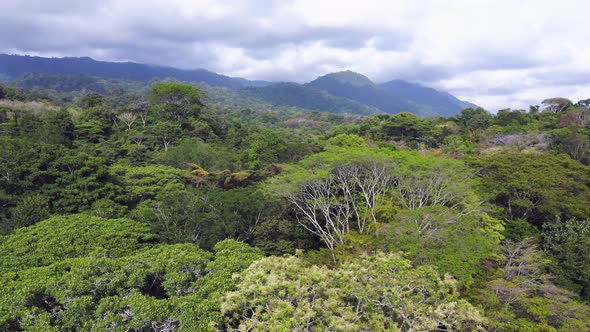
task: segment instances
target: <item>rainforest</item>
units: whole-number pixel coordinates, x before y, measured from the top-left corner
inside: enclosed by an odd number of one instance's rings
[[[533,331],[590,331],[590,101],[550,98],[527,109],[503,109],[493,114],[473,104],[448,116],[433,115],[422,117],[409,112],[385,113],[365,105],[363,114],[325,112],[294,106],[271,105],[225,90],[167,78],[144,82],[70,75],[31,75],[0,88],[0,331]],[[362,107],[349,100],[338,108]],[[249,102],[236,106],[235,97]]]

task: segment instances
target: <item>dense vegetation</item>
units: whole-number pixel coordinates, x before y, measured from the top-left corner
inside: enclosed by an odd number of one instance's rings
[[[480,108],[467,108],[454,117],[422,118],[410,113],[350,116],[262,106],[236,107],[229,98],[212,101],[204,89],[168,80],[146,83],[78,78],[90,90],[79,90],[74,78],[30,86],[31,92],[0,84],[0,331],[179,331],[236,330],[318,331],[590,331],[590,102],[553,98],[527,110],[501,110],[493,115]]]

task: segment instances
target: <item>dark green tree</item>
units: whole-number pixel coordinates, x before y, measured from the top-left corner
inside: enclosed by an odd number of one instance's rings
[[[173,82],[163,82],[153,86],[150,95],[150,102],[153,108],[165,118],[174,121],[179,121],[191,117],[195,117],[199,115],[204,104],[203,101],[205,97],[204,93],[191,85]]]

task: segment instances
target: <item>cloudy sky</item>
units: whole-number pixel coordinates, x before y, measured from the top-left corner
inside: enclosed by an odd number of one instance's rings
[[[575,101],[590,97],[590,1],[557,0],[445,0],[362,0],[107,0],[0,0],[0,53],[52,56],[89,56],[99,60],[130,61],[187,68],[203,68],[228,75],[256,79],[305,82],[332,71],[351,70],[363,73],[376,82],[403,79],[444,90],[494,111],[503,107],[526,108],[548,97],[563,96]]]

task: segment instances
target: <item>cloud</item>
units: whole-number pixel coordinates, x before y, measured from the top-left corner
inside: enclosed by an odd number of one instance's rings
[[[563,96],[576,100],[590,97],[590,48],[584,45],[590,38],[590,30],[584,27],[590,2],[563,0],[558,2],[550,0],[449,0],[398,1],[384,0],[344,1],[340,0],[250,0],[149,0],[86,0],[2,0],[0,6],[0,52],[58,56],[90,56],[101,60],[142,62],[186,68],[204,68],[225,74],[255,79],[305,82],[332,71],[351,70],[360,72],[379,82],[395,79],[405,79],[441,89],[494,110],[506,107],[525,108],[548,97]]]

